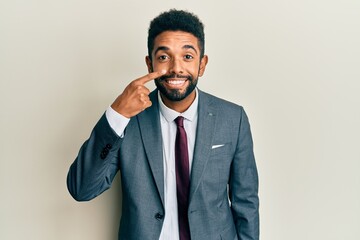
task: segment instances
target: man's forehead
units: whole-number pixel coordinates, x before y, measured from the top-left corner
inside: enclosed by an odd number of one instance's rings
[[[198,39],[192,34],[187,32],[181,31],[165,31],[156,36],[155,40],[155,44],[167,42],[172,43],[176,42],[174,43],[180,42],[178,43],[183,43],[187,42],[196,44],[198,43]]]
[[[169,50],[173,47],[180,47],[184,49],[189,49],[193,48],[194,50],[199,49],[198,39],[192,34],[187,32],[181,31],[164,31],[155,38],[154,45],[155,49],[154,50],[160,46],[161,46],[163,51],[165,46]]]

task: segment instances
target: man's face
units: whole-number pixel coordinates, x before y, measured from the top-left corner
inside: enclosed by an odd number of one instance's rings
[[[207,55],[200,59],[200,49],[198,45],[198,39],[193,35],[189,33],[181,31],[165,31],[157,36],[154,42],[154,46],[152,54],[152,62],[148,56],[146,60],[149,72],[156,71],[160,71],[164,69],[168,72],[164,75],[154,81],[162,96],[173,102],[183,100],[190,96],[195,97],[195,92],[193,91],[197,84],[198,78],[203,75],[207,61]]]

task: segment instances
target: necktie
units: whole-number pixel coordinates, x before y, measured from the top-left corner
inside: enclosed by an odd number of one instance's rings
[[[184,118],[180,116],[175,119],[177,126],[177,131],[175,145],[175,158],[176,178],[177,192],[178,212],[179,230],[179,234],[180,240],[190,240],[190,233],[188,219],[188,209],[189,187],[189,162],[188,151],[187,138],[183,123]]]

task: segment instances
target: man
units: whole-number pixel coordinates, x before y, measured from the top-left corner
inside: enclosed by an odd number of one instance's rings
[[[119,239],[150,240],[188,239],[197,240],[223,239],[230,240],[237,239],[246,240],[259,238],[258,191],[258,177],[254,158],[252,139],[248,119],[242,107],[225,101],[203,92],[196,88],[198,78],[203,75],[208,59],[204,52],[204,36],[203,25],[195,15],[186,11],[171,10],[161,14],[151,22],[148,35],[148,55],[146,59],[149,74],[132,81],[106,111],[94,128],[90,137],[83,145],[68,174],[67,182],[70,193],[78,202],[92,199],[110,187],[116,173],[120,169],[123,197],[122,214],[119,232]],[[157,89],[151,92],[145,87],[145,83],[155,79]]]

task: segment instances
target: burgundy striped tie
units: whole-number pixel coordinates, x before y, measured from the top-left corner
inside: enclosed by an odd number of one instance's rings
[[[183,123],[184,117],[179,116],[175,120],[177,127],[177,131],[175,145],[175,156],[176,176],[177,192],[178,212],[179,230],[179,234],[180,240],[190,240],[190,233],[188,219],[188,209],[189,187],[189,162],[188,151],[187,138]]]

